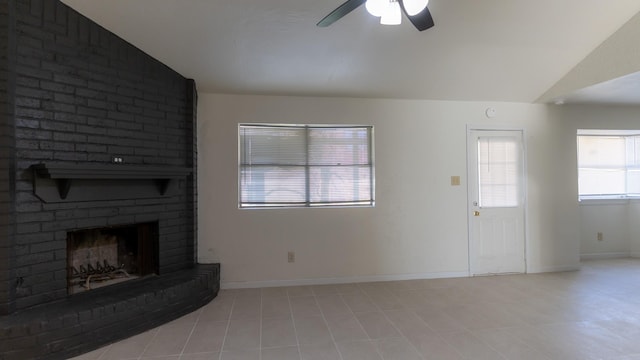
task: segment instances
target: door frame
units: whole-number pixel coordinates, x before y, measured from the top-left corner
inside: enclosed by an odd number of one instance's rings
[[[469,197],[473,191],[471,187],[477,185],[472,183],[471,176],[473,170],[471,166],[477,166],[471,159],[469,146],[471,138],[472,131],[516,131],[521,132],[522,138],[522,172],[523,177],[522,181],[523,191],[523,211],[524,261],[524,273],[529,273],[529,237],[528,196],[528,167],[527,144],[526,137],[527,133],[525,128],[513,127],[501,125],[491,125],[467,124],[466,128],[466,147],[467,169],[467,224],[468,236],[467,240],[468,264],[468,273],[469,277],[473,277],[473,263],[471,247],[473,232],[472,223],[473,225],[473,218],[471,202],[474,201]]]

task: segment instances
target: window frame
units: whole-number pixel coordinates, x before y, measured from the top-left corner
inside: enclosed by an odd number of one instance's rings
[[[366,207],[375,207],[375,170],[374,125],[330,124],[307,124],[239,123],[238,126],[238,207],[240,209],[256,209],[321,208]],[[305,133],[304,165],[294,165],[305,168],[304,174],[305,190],[304,201],[278,202],[266,202],[258,205],[256,202],[243,201],[243,170],[247,165],[243,163],[243,148],[242,133],[243,129],[249,127],[275,129],[279,128],[298,129],[304,129]],[[355,168],[364,166],[368,170],[369,186],[369,198],[365,200],[346,201],[312,201],[310,184],[311,180],[310,169],[325,167],[335,165],[316,165],[310,164],[310,145],[309,147],[310,132],[314,129],[367,129],[368,136],[367,141],[367,154],[368,164],[338,165],[335,166],[350,166]],[[291,166],[283,163],[273,163],[268,166],[284,167]]]
[[[629,141],[633,142],[635,138],[640,138],[640,130],[609,130],[587,129],[578,129],[576,137],[576,152],[578,184],[578,202],[601,203],[607,203],[634,200],[640,200],[640,194],[630,193],[628,178],[628,172],[631,170],[637,170],[639,165],[630,165],[628,158],[630,153],[629,148]],[[624,159],[618,159],[625,165],[611,166],[598,166],[589,168],[581,165],[580,137],[598,137],[607,138],[616,137],[624,139],[625,153]],[[580,175],[581,169],[617,169],[623,171],[625,177],[623,193],[582,194],[580,187]],[[634,149],[634,156],[640,155],[640,149]]]

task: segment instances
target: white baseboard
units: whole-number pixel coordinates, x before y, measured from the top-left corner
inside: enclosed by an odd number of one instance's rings
[[[568,265],[566,266],[554,266],[535,268],[528,269],[528,273],[537,273],[558,272],[575,271],[580,270],[580,266],[578,265]]]
[[[338,284],[375,282],[382,281],[391,281],[425,279],[469,277],[469,273],[465,271],[463,272],[443,272],[433,273],[411,274],[389,275],[360,276],[352,277],[327,278],[307,279],[279,280],[253,281],[241,282],[243,281],[221,281],[221,289],[231,289],[254,288],[272,287],[295,286],[317,285]]]
[[[623,258],[627,258],[631,256],[631,254],[627,252],[617,252],[613,253],[603,253],[581,254],[580,256],[580,260],[599,260],[610,259]]]

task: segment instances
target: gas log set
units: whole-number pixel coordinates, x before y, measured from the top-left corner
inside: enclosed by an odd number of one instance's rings
[[[125,265],[122,264],[117,268],[113,266],[105,259],[102,264],[98,261],[96,264],[95,269],[91,264],[81,265],[79,270],[75,267],[71,267],[72,275],[70,279],[70,287],[73,288],[79,286],[87,290],[91,290],[91,283],[96,282],[101,283],[106,282],[113,283],[114,279],[117,283],[119,279],[130,277],[129,273],[124,269]]]

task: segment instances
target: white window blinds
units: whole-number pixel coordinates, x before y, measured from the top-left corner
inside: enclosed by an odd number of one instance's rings
[[[374,205],[374,183],[372,137],[372,126],[312,126],[248,125],[240,124],[239,129],[239,207],[273,207]]]
[[[500,136],[490,136],[478,138],[478,170],[479,192],[479,205],[482,207],[514,207],[519,205],[518,193],[519,195],[520,178],[518,170],[520,169],[520,155],[519,142],[516,138]]]
[[[629,135],[614,135],[607,131],[600,135],[595,131],[591,131],[587,134],[580,136],[580,131],[577,137],[578,145],[578,179],[579,195],[581,199],[594,198],[620,198],[640,196],[640,136],[635,134]]]

